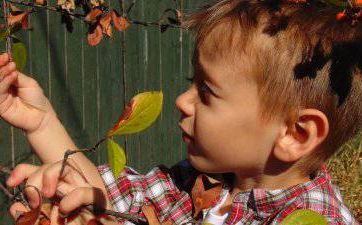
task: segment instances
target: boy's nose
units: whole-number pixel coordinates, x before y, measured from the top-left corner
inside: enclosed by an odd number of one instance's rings
[[[188,90],[177,97],[176,102],[176,106],[180,112],[186,116],[190,116],[194,114],[195,95],[197,95],[196,89],[193,84]]]

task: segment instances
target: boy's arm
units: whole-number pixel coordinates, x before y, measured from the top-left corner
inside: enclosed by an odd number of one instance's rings
[[[64,154],[67,149],[77,149],[76,146],[57,117],[57,116],[48,100],[43,93],[42,89],[35,80],[17,71],[15,63],[10,61],[8,54],[5,53],[0,56],[0,116],[11,125],[24,130],[29,141],[35,152],[43,163],[53,163],[63,159]],[[78,153],[71,156],[78,164],[82,169],[82,171],[89,183],[96,187],[100,188],[106,193],[102,179],[98,176],[91,176],[98,173],[97,169],[92,162],[80,153]]]
[[[67,149],[73,150],[77,149],[75,144],[70,137],[64,127],[54,112],[45,116],[44,120],[44,124],[40,127],[36,131],[27,133],[27,137],[36,154],[37,154],[43,163],[53,163],[62,160]],[[105,195],[107,192],[104,186],[103,179],[99,176],[94,175],[99,173],[96,167],[83,153],[77,153],[70,156],[69,158],[73,159],[79,166],[83,174],[89,183],[96,187],[101,188]]]

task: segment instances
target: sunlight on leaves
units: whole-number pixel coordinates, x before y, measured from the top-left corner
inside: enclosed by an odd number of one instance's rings
[[[326,221],[325,217],[314,211],[306,209],[300,209],[302,210],[297,210],[288,215],[282,222],[281,225],[327,225],[327,221]]]
[[[115,177],[118,178],[119,175],[123,170],[126,164],[126,157],[124,149],[119,145],[111,139],[107,139],[108,158],[108,162],[110,166]]]
[[[116,135],[130,134],[142,131],[151,125],[158,117],[161,112],[163,103],[163,92],[144,92],[132,98],[132,99],[125,109],[115,126],[109,131],[108,136],[109,137]]]
[[[121,31],[121,32],[126,30],[130,25],[130,24],[127,20],[127,19],[119,15],[117,11],[116,10],[112,10],[111,14],[112,16],[112,20],[114,25],[117,30]]]

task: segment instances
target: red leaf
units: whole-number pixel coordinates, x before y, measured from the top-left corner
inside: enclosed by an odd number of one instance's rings
[[[92,9],[87,15],[86,14],[85,21],[92,23],[95,23],[98,19],[98,17],[104,12],[98,8],[94,8],[96,9]]]
[[[103,37],[102,29],[100,25],[97,25],[95,29],[94,29],[92,33],[89,33],[87,39],[88,37],[88,44],[92,46],[95,46],[99,44]]]
[[[51,223],[51,221],[47,218],[44,217],[40,219],[39,224],[40,225],[50,225]]]
[[[115,132],[124,122],[128,120],[128,119],[131,115],[136,102],[132,99],[125,107],[125,108],[118,120],[114,127],[110,130],[108,134],[111,134]]]
[[[40,213],[40,209],[38,208],[36,209],[32,209],[31,211],[27,212],[25,212],[18,217],[16,221],[16,225],[31,225],[35,224],[38,218]]]
[[[23,29],[27,29],[28,27],[28,18],[30,11],[31,10],[27,10],[25,11],[17,11],[11,12],[11,13],[8,17],[7,21],[9,26],[11,26],[15,24],[20,23],[21,24]]]
[[[192,198],[195,209],[194,216],[195,217],[202,211],[200,210],[206,209],[212,206],[213,202],[220,196],[222,189],[221,183],[217,182],[218,183],[211,183],[206,175],[202,174],[197,177],[191,193],[192,194]]]
[[[100,19],[99,24],[100,24],[102,28],[102,32],[110,37],[112,37],[112,32],[111,21],[112,17],[111,19],[111,15],[112,14],[108,13]]]
[[[116,10],[112,10],[112,17],[113,23],[116,29],[120,31],[125,31],[130,25],[128,21],[123,17],[118,14]]]

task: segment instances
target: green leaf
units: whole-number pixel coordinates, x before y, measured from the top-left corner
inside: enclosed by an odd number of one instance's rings
[[[0,41],[5,41],[8,35],[7,31],[4,31],[0,32]]]
[[[327,225],[327,221],[326,221],[325,217],[314,211],[307,209],[300,209],[302,210],[297,210],[288,215],[282,222],[281,225]]]
[[[120,174],[123,170],[126,164],[126,157],[124,149],[119,145],[111,139],[107,139],[108,158],[108,162],[110,166],[115,177],[118,178]]]
[[[12,52],[12,57],[17,66],[17,70],[22,71],[23,71],[24,68],[26,64],[27,56],[27,52],[26,48],[24,44],[20,42],[17,42],[13,44],[11,48]]]
[[[119,135],[130,134],[142,131],[148,127],[156,120],[160,113],[162,109],[163,101],[163,92],[143,92],[132,98],[131,102],[129,103],[116,124],[108,133],[108,137]]]

